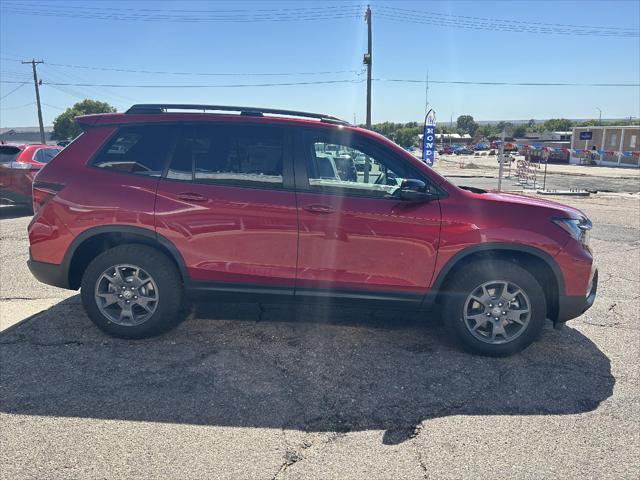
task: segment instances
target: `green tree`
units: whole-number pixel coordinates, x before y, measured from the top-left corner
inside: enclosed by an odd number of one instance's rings
[[[499,136],[501,134],[504,129],[506,135],[511,137],[514,129],[514,125],[510,122],[501,121],[496,124],[496,128],[498,132]]]
[[[584,126],[588,127],[593,126],[598,126],[599,124],[600,123],[596,120],[587,120],[585,121],[579,122],[575,125],[578,126]]]
[[[564,119],[550,119],[544,122],[543,126],[545,131],[568,131],[572,129],[574,125],[574,122],[568,119]]]
[[[460,115],[457,120],[457,127],[460,133],[466,133],[474,137],[476,131],[478,128],[478,124],[474,120],[474,118],[470,115]]]
[[[498,130],[495,125],[487,124],[478,127],[476,131],[476,136],[479,137],[492,137],[497,135],[498,134]]]
[[[530,130],[533,129],[536,123],[534,119],[530,119],[527,125]]]
[[[81,133],[81,128],[75,123],[75,118],[82,115],[102,113],[111,113],[117,110],[107,103],[94,100],[86,99],[75,104],[57,117],[53,123],[53,131],[52,138],[58,140],[71,140]]]
[[[398,129],[395,133],[395,137],[394,139],[397,144],[403,146],[411,146],[417,144],[418,134],[422,132],[422,127],[413,126],[415,127],[407,127]]]
[[[521,138],[525,136],[527,132],[527,126],[525,125],[518,125],[513,128],[512,132],[512,136],[515,138]]]

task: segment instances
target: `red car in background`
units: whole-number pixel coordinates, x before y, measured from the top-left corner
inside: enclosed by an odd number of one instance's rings
[[[37,144],[31,145],[0,144],[0,199],[3,203],[31,205],[33,179],[38,171],[60,152],[62,148],[57,146]]]

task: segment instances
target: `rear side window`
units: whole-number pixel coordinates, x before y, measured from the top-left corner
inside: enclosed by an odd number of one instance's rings
[[[185,126],[177,144],[167,175],[168,179],[193,181],[200,183],[207,183],[271,187],[283,187],[283,130],[276,127],[250,126],[200,125],[194,126]]]
[[[17,147],[13,146],[0,146],[0,164],[5,163],[9,163],[15,161],[20,153],[21,149]]]
[[[47,163],[57,155],[60,151],[60,149],[50,148],[42,148],[37,151],[34,156],[34,160],[41,163]]]
[[[161,176],[168,153],[172,135],[175,127],[168,125],[148,125],[144,126],[127,126],[120,129],[107,143],[91,164],[96,167],[133,174],[157,177]]]

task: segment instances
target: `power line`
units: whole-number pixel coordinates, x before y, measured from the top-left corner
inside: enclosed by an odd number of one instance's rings
[[[67,110],[64,108],[56,106],[46,103],[43,102],[42,105],[44,105],[48,107],[60,110]]]
[[[636,37],[640,36],[640,31],[619,31],[587,30],[576,30],[552,28],[543,28],[527,27],[519,25],[497,24],[466,22],[442,19],[435,19],[412,17],[402,14],[396,14],[384,11],[376,15],[379,17],[387,20],[404,22],[442,27],[463,28],[463,29],[493,31],[505,31],[515,33],[551,34],[564,35],[588,36],[611,37]]]
[[[326,80],[302,82],[256,83],[258,84],[227,84],[205,85],[188,85],[170,84],[160,85],[120,84],[104,84],[82,83],[50,82],[42,82],[42,85],[57,86],[92,87],[121,88],[228,88],[251,87],[293,86],[302,85],[336,84],[343,83],[361,83],[365,80],[355,79],[342,79],[338,80]],[[10,81],[0,80],[0,83],[19,83],[15,81]]]
[[[19,85],[15,88],[6,94],[4,96],[0,97],[0,99],[3,99],[7,97],[19,89],[23,86],[27,84],[29,82],[26,82]]]
[[[16,106],[4,107],[0,107],[0,110],[11,110],[23,108],[30,106],[35,105],[35,102],[30,102],[30,103],[22,105]]]
[[[207,10],[128,8],[109,8],[56,4],[27,4],[18,2],[4,1],[2,7],[6,12],[27,15],[58,16],[87,19],[157,22],[209,23],[214,22],[255,22],[325,20],[348,18],[359,18],[364,11],[364,5],[345,5],[326,7],[283,8],[277,9],[243,9]],[[384,5],[376,5],[380,10],[379,17],[387,20],[465,29],[525,33],[612,37],[640,37],[639,28],[616,26],[590,26],[567,24],[538,22],[447,14],[430,11],[407,9]]]
[[[197,9],[158,9],[142,8],[138,7],[134,8],[125,8],[119,7],[118,9],[122,11],[145,12],[193,13],[237,13],[246,12],[250,13],[261,12],[295,12],[308,11],[327,10],[329,7],[307,7],[258,9],[254,8],[236,9],[199,10]],[[41,8],[47,6],[55,5],[55,9],[70,9],[74,10],[78,8],[77,5],[62,5],[54,2],[40,3],[31,2],[27,3],[6,0],[2,3],[31,8]],[[352,5],[341,5],[340,8],[345,9],[362,9],[367,5],[363,4],[354,4]],[[103,10],[111,11],[111,8],[106,9],[103,7],[95,7],[84,5],[81,8],[88,10]]]
[[[548,27],[554,27],[576,29],[583,29],[585,28],[603,30],[630,30],[634,32],[638,32],[639,28],[635,27],[607,26],[597,26],[553,23],[535,22],[512,19],[501,19],[493,17],[481,17],[460,15],[448,14],[431,11],[406,9],[384,5],[378,5],[375,7],[395,13],[405,13],[429,18],[438,17],[448,18],[466,21],[470,20],[475,21],[495,23],[506,23],[510,25],[515,24]]]
[[[50,16],[73,18],[154,22],[183,23],[207,23],[224,22],[237,23],[283,21],[296,21],[352,18],[361,16],[362,9],[346,6],[326,8],[322,10],[306,11],[291,10],[271,11],[260,13],[253,11],[246,13],[237,13],[233,11],[219,11],[217,15],[204,15],[200,13],[193,15],[188,15],[191,11],[181,14],[159,14],[121,13],[123,9],[101,9],[94,7],[97,11],[83,11],[82,6],[66,7],[62,6],[47,10],[47,6],[19,5],[3,2],[1,6],[5,12],[23,15]]]
[[[52,67],[48,64],[45,64],[43,73],[53,81],[62,82],[91,82],[85,78],[78,75],[61,71],[56,67]],[[118,102],[123,101],[130,102],[136,100],[132,98],[106,89],[99,89],[102,94],[117,100]]]
[[[430,79],[428,83],[443,84],[468,85],[509,86],[567,86],[590,87],[640,87],[640,83],[583,83],[561,82],[511,82],[489,81],[462,81],[434,80]],[[424,84],[426,80],[420,79],[396,79],[378,78],[373,81],[404,83],[415,83]]]
[[[215,72],[190,72],[160,71],[129,69],[109,67],[101,67],[52,63],[47,63],[47,65],[61,67],[105,71],[111,71],[129,73],[151,74],[195,76],[296,76],[337,74],[352,73],[359,74],[363,71],[355,70],[343,70],[327,71],[305,72]]]
[[[90,87],[121,88],[229,88],[252,87],[290,86],[307,85],[332,84],[352,83],[354,84],[363,83],[365,79],[339,79],[337,80],[328,80],[301,82],[264,83],[246,84],[202,84],[198,85],[188,84],[166,84],[162,85],[144,84],[105,84],[83,83],[51,82],[41,82],[44,86]],[[640,83],[609,83],[605,82],[597,83],[549,82],[511,82],[489,81],[472,81],[438,80],[428,79],[431,84],[439,84],[502,86],[565,86],[588,87],[640,87]],[[425,79],[409,79],[375,78],[371,81],[384,82],[425,84]],[[23,83],[17,81],[5,80],[0,80],[0,83]]]
[[[358,75],[362,74],[364,70],[348,70],[285,72],[186,72],[145,70],[111,67],[106,67],[68,64],[54,63],[48,62],[44,65],[58,67],[102,71],[111,71],[127,73],[152,74],[194,76],[307,76],[352,73]],[[3,60],[15,62],[20,62],[20,60],[11,59],[4,57],[0,57]],[[21,72],[14,72],[18,74]]]

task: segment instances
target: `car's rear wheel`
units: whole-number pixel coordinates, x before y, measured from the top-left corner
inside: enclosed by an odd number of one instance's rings
[[[182,317],[184,292],[181,278],[173,262],[165,255],[156,249],[142,245],[122,245],[110,249],[97,256],[89,265],[83,275],[81,286],[81,295],[84,306],[90,318],[100,329],[113,336],[124,338],[144,338],[162,333],[178,322]]]
[[[452,336],[467,349],[476,353],[496,356],[513,354],[525,348],[535,340],[542,330],[546,316],[546,301],[544,293],[538,281],[525,269],[511,262],[500,260],[484,260],[472,263],[464,267],[446,287],[445,298],[443,305],[443,318]]]

